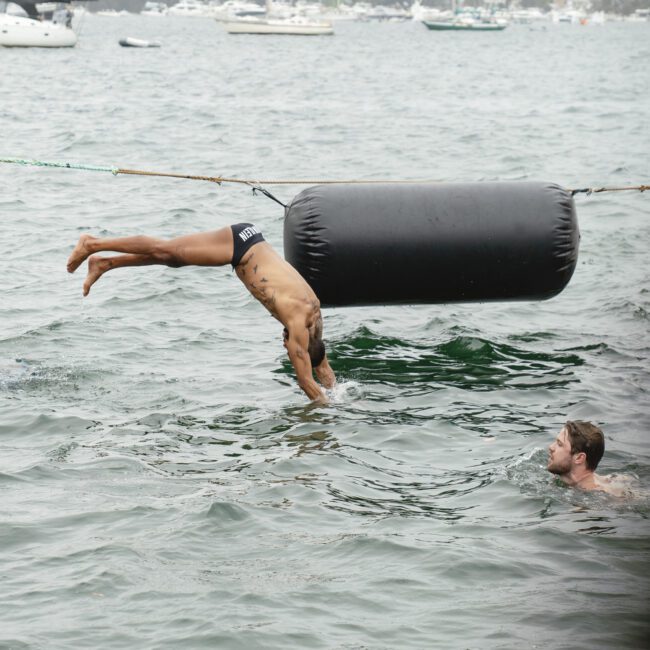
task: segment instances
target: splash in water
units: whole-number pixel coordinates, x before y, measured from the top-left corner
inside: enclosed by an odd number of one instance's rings
[[[362,384],[355,381],[345,381],[336,384],[333,388],[326,391],[327,395],[331,402],[335,403],[350,402],[363,396]]]

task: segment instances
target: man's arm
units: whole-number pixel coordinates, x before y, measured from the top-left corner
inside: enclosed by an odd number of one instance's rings
[[[286,346],[289,358],[295,370],[298,383],[300,387],[311,400],[317,401],[323,403],[328,403],[327,398],[313,377],[311,363],[308,351],[309,333],[306,326],[295,326],[289,325],[287,328],[289,334],[287,339]]]

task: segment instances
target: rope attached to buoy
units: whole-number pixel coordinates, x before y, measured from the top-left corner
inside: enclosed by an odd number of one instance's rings
[[[573,196],[574,195],[580,193],[585,193],[589,195],[597,193],[610,192],[631,191],[635,190],[636,191],[643,192],[650,189],[650,185],[640,185],[638,186],[616,187],[586,188],[569,190]]]
[[[258,190],[282,205],[283,203],[271,195],[268,191],[263,189],[263,185],[322,185],[345,184],[381,184],[390,183],[401,184],[440,183],[440,180],[369,180],[353,179],[343,180],[321,179],[314,180],[298,179],[285,180],[275,179],[246,179],[230,177],[198,175],[130,169],[116,167],[64,162],[53,162],[14,158],[0,158],[0,163],[18,164],[26,166],[31,166],[72,169],[86,171],[108,172],[115,176],[119,174],[174,178],[212,182],[220,185],[226,183],[243,184],[252,188],[254,193]],[[621,187],[606,187],[571,189],[566,190],[573,195],[584,193],[588,195],[607,192],[635,191],[644,192],[650,189],[650,185],[641,185]]]

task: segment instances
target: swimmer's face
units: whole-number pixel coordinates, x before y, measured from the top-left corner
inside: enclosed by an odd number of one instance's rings
[[[569,473],[571,471],[573,462],[573,455],[571,451],[571,446],[566,426],[560,432],[555,440],[549,447],[549,457],[547,466],[547,470],[554,474],[560,475]]]

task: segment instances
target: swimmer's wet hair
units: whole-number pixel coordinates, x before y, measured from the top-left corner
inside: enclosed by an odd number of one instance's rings
[[[310,337],[308,347],[308,352],[310,357],[312,368],[315,368],[321,364],[324,358],[326,353],[324,344],[321,338],[318,339]]]
[[[572,454],[584,452],[586,456],[586,465],[589,470],[595,471],[604,453],[605,442],[603,433],[601,429],[590,422],[582,421],[567,421],[565,425],[570,443]]]

